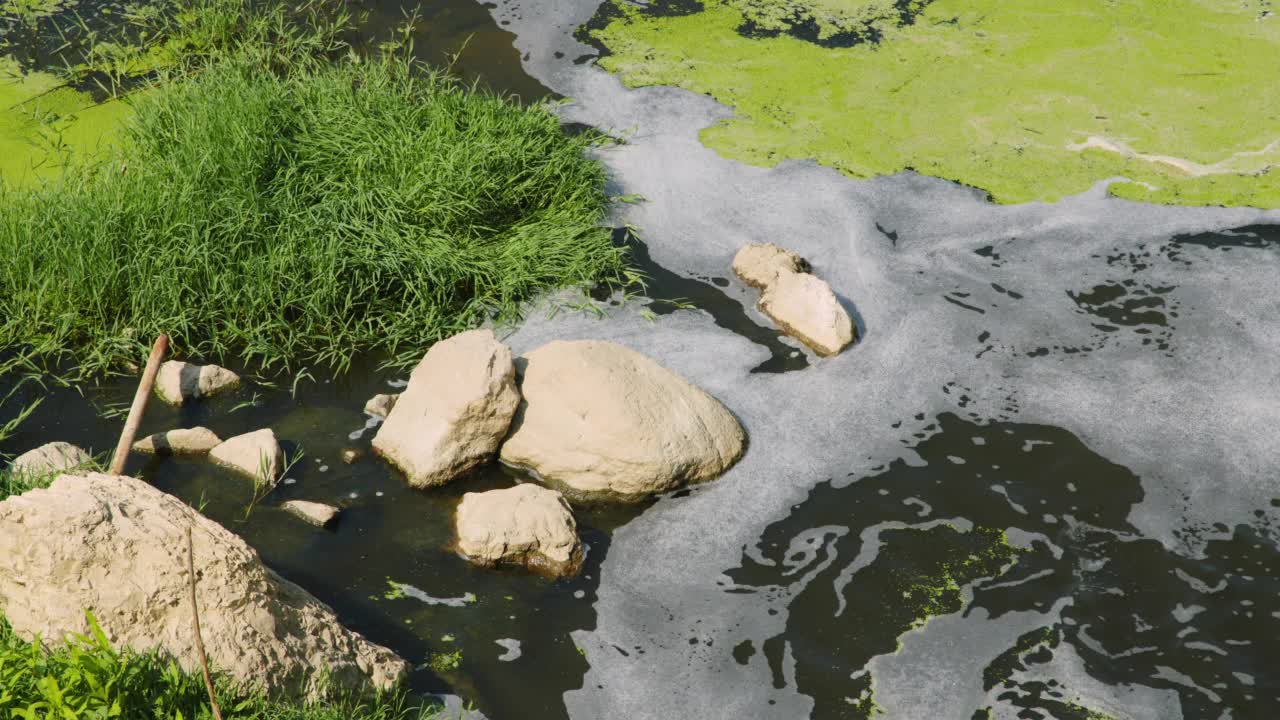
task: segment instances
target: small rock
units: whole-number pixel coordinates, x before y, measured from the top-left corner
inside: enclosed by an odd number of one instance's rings
[[[510,349],[498,341],[490,329],[465,332],[435,344],[412,372],[409,384],[373,440],[373,450],[404,472],[410,486],[421,488],[445,484],[492,460],[509,428],[520,400],[515,381],[515,369]]]
[[[84,450],[67,442],[51,442],[21,455],[13,461],[11,469],[14,475],[35,476],[52,475],[82,467],[92,463],[94,459]]]
[[[634,501],[684,485],[714,479],[736,462],[745,449],[745,433],[734,416],[713,397],[642,354],[613,343],[597,341],[554,341],[529,353],[522,381],[524,403],[500,454],[506,464],[529,468],[573,499]]]
[[[221,443],[221,439],[209,429],[202,427],[187,429],[177,429],[151,435],[136,442],[132,448],[136,452],[151,454],[205,454]]]
[[[349,465],[357,462],[364,457],[364,453],[362,450],[354,448],[345,448],[340,453],[340,458],[342,462]]]
[[[284,469],[284,454],[272,430],[262,429],[257,431],[230,438],[210,450],[209,457],[214,463],[253,478],[259,486],[274,487]]]
[[[568,504],[559,492],[531,484],[522,484],[512,488],[475,493],[466,493],[458,507],[455,520],[459,551],[472,562],[481,565],[513,564],[555,577],[574,575],[580,569],[583,552],[576,530],[576,523]]]
[[[837,354],[854,341],[854,327],[850,317],[826,282],[810,274],[785,273],[780,275],[763,291],[759,304],[759,309],[774,320],[783,332],[800,340],[821,355],[828,356]]]
[[[321,503],[299,500],[291,500],[281,504],[282,508],[309,523],[322,528],[327,527],[337,519],[340,513],[338,508]]]
[[[410,667],[401,658],[342,626],[332,610],[306,591],[271,571],[243,539],[171,496],[131,477],[90,474],[59,477],[49,489],[35,490],[0,503],[0,610],[19,637],[60,644],[69,633],[89,633],[85,609],[90,609],[114,645],[173,658],[189,673],[201,665],[191,626],[187,564],[187,531],[191,531],[203,639],[209,662],[242,690],[292,698],[318,698],[321,694],[391,687],[406,677]]]
[[[211,396],[238,387],[241,381],[239,376],[227,369],[214,365],[201,366],[178,361],[168,361],[162,364],[156,379],[155,390],[158,396],[167,403],[180,407],[187,402]]]
[[[389,416],[396,404],[400,396],[399,394],[379,394],[368,400],[364,408],[364,412],[375,417],[380,417],[384,418]]]
[[[810,273],[810,265],[805,259],[772,243],[765,244],[750,244],[740,249],[733,259],[732,271],[749,286],[762,289],[769,286],[779,273]]]

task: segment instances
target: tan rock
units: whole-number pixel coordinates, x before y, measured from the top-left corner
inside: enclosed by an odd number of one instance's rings
[[[400,396],[399,394],[379,394],[370,399],[366,404],[364,408],[364,413],[377,417],[385,417],[389,416]]]
[[[485,566],[508,564],[523,566],[540,573],[556,577],[574,575],[580,569],[583,555],[574,518],[568,504],[559,492],[531,484],[522,484],[512,488],[465,494],[455,515],[455,527],[458,539],[458,550],[472,562]]]
[[[780,273],[764,291],[759,302],[759,309],[776,322],[783,332],[800,340],[821,355],[828,356],[837,354],[854,341],[854,327],[850,317],[827,283],[813,275],[804,273]]]
[[[191,401],[211,396],[238,387],[241,381],[238,375],[231,371],[215,365],[207,365],[201,366],[178,361],[168,361],[162,364],[156,379],[155,389],[158,396],[167,403],[179,406]]]
[[[459,334],[433,346],[412,373],[409,383],[373,440],[373,450],[404,472],[410,486],[421,488],[445,484],[493,458],[510,425],[520,399],[511,352],[488,330],[474,330]]]
[[[151,454],[205,454],[221,443],[221,439],[209,429],[202,427],[187,429],[176,429],[151,435],[136,442],[132,448],[136,452]]]
[[[13,461],[11,469],[15,475],[34,476],[46,476],[86,466],[92,463],[94,459],[84,450],[67,442],[51,442],[21,455]]]
[[[241,435],[226,440],[209,451],[209,459],[216,464],[253,478],[259,486],[274,487],[284,470],[284,453],[271,429],[262,429]]]
[[[600,341],[555,341],[529,353],[521,386],[525,402],[500,455],[505,463],[530,469],[573,499],[634,500],[719,476],[743,454],[746,434],[731,413],[714,398],[647,357],[622,346]]]
[[[335,690],[390,687],[404,678],[410,667],[395,654],[344,628],[330,609],[301,588],[273,573],[242,539],[170,496],[134,478],[92,474],[59,477],[49,489],[31,491],[0,503],[0,610],[20,637],[60,641],[70,633],[88,633],[85,609],[91,610],[113,644],[141,651],[155,650],[174,659],[189,672],[199,668],[191,626],[185,534],[191,528],[202,634],[210,663],[244,688],[261,688],[272,695],[316,697],[323,672]]]
[[[757,288],[766,288],[779,273],[806,273],[810,271],[809,263],[805,259],[772,243],[765,244],[750,244],[740,249],[733,259],[732,271],[749,286]]]
[[[301,500],[291,500],[281,504],[282,508],[309,523],[318,527],[324,528],[336,521],[341,511],[335,507],[321,503]]]

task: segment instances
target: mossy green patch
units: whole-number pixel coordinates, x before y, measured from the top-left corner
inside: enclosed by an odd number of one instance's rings
[[[118,130],[130,112],[129,104],[119,99],[96,104],[91,96],[67,86],[57,77],[44,73],[22,73],[12,61],[0,58],[0,187],[29,184],[38,179],[56,174],[72,153],[88,154],[103,150],[114,141]]]
[[[794,0],[707,0],[701,13],[662,17],[626,3],[609,9],[615,19],[592,34],[612,52],[599,62],[630,85],[674,85],[710,95],[735,109],[734,117],[703,132],[703,142],[732,158],[767,167],[785,159],[813,159],[859,179],[908,169],[982,188],[997,202],[1047,201],[1082,192],[1100,180],[1122,176],[1130,181],[1110,186],[1116,196],[1161,203],[1280,207],[1280,115],[1280,93],[1273,92],[1280,49],[1280,20],[1257,2],[1234,0],[1132,0],[1118,4],[1081,0],[1029,0],[1015,4],[985,0],[934,0],[906,25],[882,19],[880,40],[830,48],[785,32],[772,37],[751,37],[743,28],[771,17],[777,28],[795,22]],[[832,17],[829,6],[869,9],[878,4],[851,0],[808,2],[811,13]]]

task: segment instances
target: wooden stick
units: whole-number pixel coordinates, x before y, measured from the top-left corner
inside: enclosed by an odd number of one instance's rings
[[[168,336],[162,334],[156,340],[135,396],[110,467],[110,474],[115,475],[122,474],[135,437],[142,420],[161,363],[168,347]]]
[[[207,657],[201,634],[196,596],[196,583],[194,567],[192,535],[191,527],[189,525],[186,531],[190,596],[192,610],[195,639],[204,681],[209,699],[211,710],[215,720],[223,720],[217,703],[208,665]]]

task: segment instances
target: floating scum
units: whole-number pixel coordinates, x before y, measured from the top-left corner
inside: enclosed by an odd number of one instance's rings
[[[521,302],[542,289],[622,277],[623,256],[601,224],[608,201],[603,170],[585,153],[597,138],[564,134],[555,116],[540,107],[526,107],[398,59],[289,62],[285,71],[261,54],[241,53],[204,67],[187,78],[157,86],[132,101],[135,111],[120,130],[117,148],[37,186],[0,188],[0,347],[30,347],[38,357],[73,355],[82,372],[104,370],[135,357],[141,341],[165,331],[185,355],[232,357],[270,367],[316,362],[343,368],[359,351],[383,351],[403,363],[414,360],[424,344],[492,317],[513,318]]]

